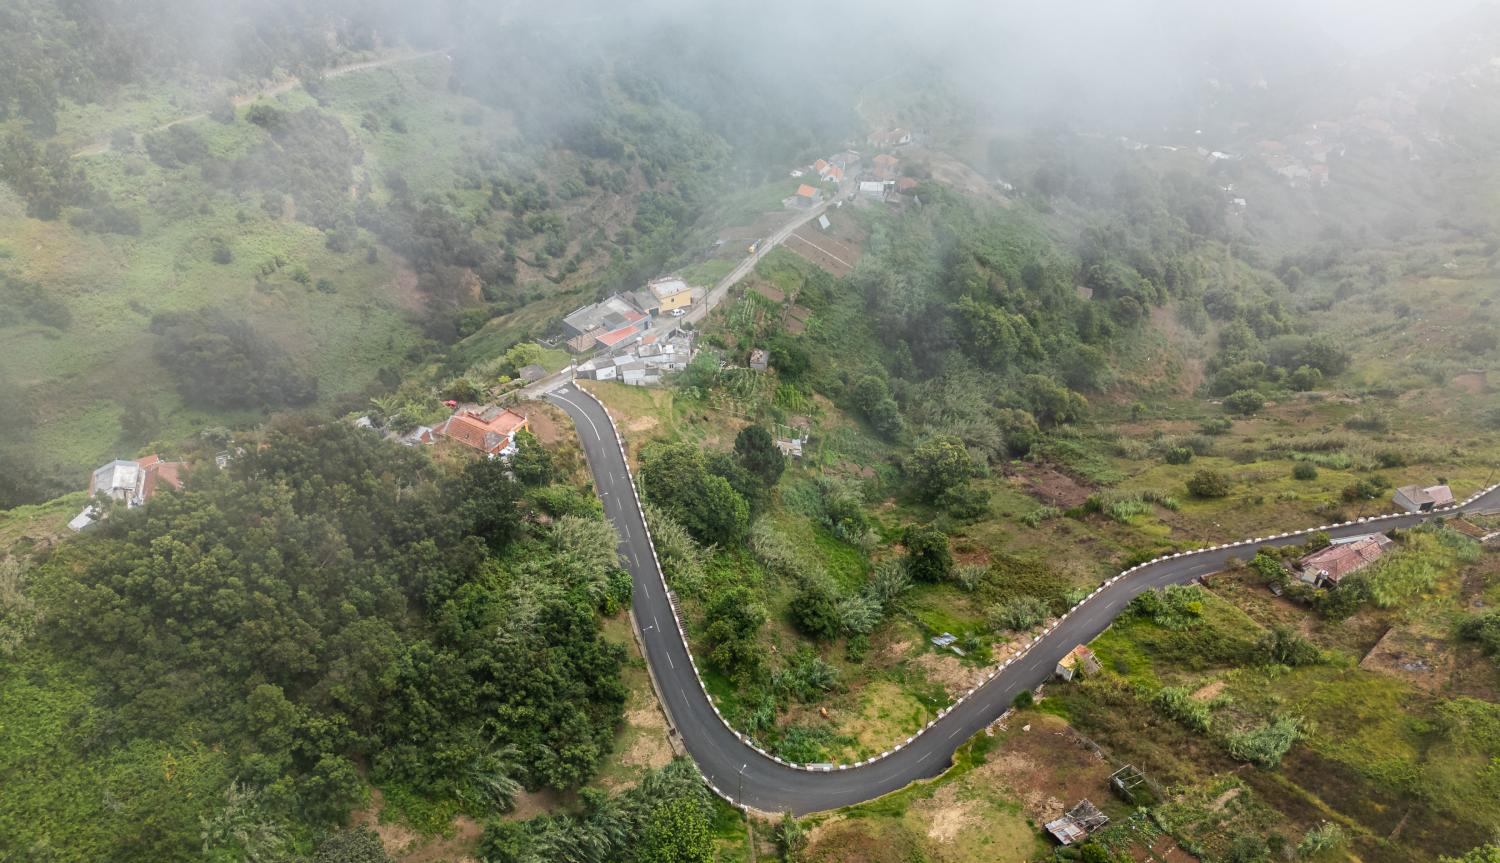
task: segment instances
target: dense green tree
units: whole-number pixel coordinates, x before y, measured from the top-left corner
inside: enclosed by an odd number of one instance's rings
[[[391,859],[385,850],[379,835],[367,826],[359,826],[335,833],[319,845],[313,859],[313,863],[390,863]]]
[[[1486,844],[1475,848],[1458,857],[1439,857],[1441,863],[1500,863],[1500,844]]]
[[[1321,660],[1321,653],[1315,645],[1299,633],[1286,627],[1276,626],[1262,638],[1258,645],[1259,651],[1272,663],[1294,667],[1317,664]]]
[[[995,421],[1003,436],[1006,449],[1012,456],[1026,456],[1035,444],[1041,440],[1042,433],[1036,420],[1028,411],[1017,409],[1002,409],[995,412]]]
[[[920,499],[930,503],[940,500],[945,494],[967,482],[975,470],[967,449],[961,440],[950,436],[940,436],[928,439],[917,445],[905,461],[904,469]]]
[[[1470,616],[1461,623],[1459,629],[1460,636],[1465,639],[1477,643],[1486,654],[1493,656],[1500,656],[1500,612],[1491,611]]]
[[[688,798],[679,798],[664,802],[653,809],[648,817],[635,858],[643,863],[710,863],[715,859],[715,843],[711,831],[707,807],[700,801]]]
[[[1310,391],[1315,389],[1323,383],[1323,374],[1318,368],[1308,365],[1301,365],[1287,377],[1287,383],[1292,389],[1301,392]]]
[[[707,456],[705,462],[708,472],[715,477],[724,479],[735,492],[746,502],[749,519],[753,520],[765,510],[770,500],[770,490],[761,479],[750,471],[732,453],[716,452]]]
[[[894,439],[902,433],[904,425],[899,406],[891,396],[888,385],[884,379],[874,375],[867,375],[857,381],[851,391],[852,400],[856,408],[879,434],[889,439]]]
[[[795,382],[803,380],[812,368],[812,356],[799,338],[784,333],[772,337],[769,345],[770,361],[781,377],[788,381]]]
[[[721,672],[745,683],[756,681],[764,671],[765,656],[758,640],[759,631],[766,619],[765,614],[746,585],[737,584],[721,590],[709,604],[705,617],[705,637],[708,647],[708,660]]]
[[[66,147],[55,142],[42,147],[23,134],[11,133],[0,144],[0,177],[26,204],[27,215],[40,219],[58,219],[65,207],[84,203],[92,193],[82,167],[72,159]],[[0,69],[0,81],[5,73]],[[0,101],[7,97],[0,94]]]
[[[1223,404],[1226,411],[1243,416],[1250,416],[1263,408],[1265,403],[1264,397],[1258,392],[1252,389],[1240,389],[1224,397]]]
[[[1039,359],[1043,353],[1041,343],[1025,317],[964,296],[954,307],[954,317],[963,336],[962,343],[975,361],[986,367],[1000,369],[1022,361]]]
[[[830,586],[821,578],[811,577],[805,579],[792,601],[790,609],[792,621],[803,634],[819,640],[830,640],[839,634],[842,624],[836,598]]]
[[[288,822],[306,829],[343,822],[367,788],[355,759],[368,765],[371,778],[435,800],[455,800],[476,815],[506,806],[519,786],[574,788],[592,776],[609,747],[623,708],[622,649],[603,640],[596,624],[600,582],[618,571],[609,527],[599,518],[565,517],[546,530],[524,524],[515,510],[515,485],[498,462],[474,461],[453,479],[438,479],[425,455],[337,423],[311,429],[277,426],[223,471],[196,472],[183,492],[155,497],[148,507],[114,513],[103,525],[53,554],[28,588],[42,613],[33,643],[63,655],[101,689],[110,735],[90,744],[89,759],[112,765],[124,753],[178,745],[183,728],[243,784],[194,792],[200,801],[222,798],[201,822],[204,847],[240,856],[272,847]],[[182,837],[200,842],[199,813],[159,802],[144,782],[132,800],[153,808],[154,845],[121,833],[118,857],[183,860]]]
[[[1083,397],[1044,375],[1031,374],[1024,377],[1022,384],[1025,401],[1039,424],[1045,427],[1069,423],[1081,419],[1087,404]]]
[[[706,458],[698,448],[688,443],[652,445],[643,452],[640,479],[642,490],[648,499],[662,508],[702,543],[730,545],[740,540],[748,527],[749,509],[746,500],[724,477],[710,473]]]
[[[203,309],[196,312],[159,314],[151,320],[151,331],[158,336],[153,355],[172,375],[183,398],[191,404],[224,409],[261,408],[308,404],[317,397],[318,381],[303,371],[247,324],[225,312]]]
[[[1187,480],[1186,485],[1188,492],[1196,497],[1205,498],[1218,498],[1226,496],[1230,489],[1230,482],[1228,477],[1222,473],[1214,470],[1205,468],[1196,472]]]
[[[753,425],[742,428],[735,438],[735,453],[743,466],[760,479],[765,486],[774,486],[785,469],[786,460],[770,433],[763,426]]]
[[[941,582],[947,578],[953,567],[953,562],[946,534],[934,527],[912,524],[905,529],[902,540],[905,550],[906,568],[914,580],[931,583]]]
[[[520,430],[516,436],[517,451],[511,455],[509,463],[512,471],[518,481],[527,486],[545,486],[554,481],[556,476],[552,455],[529,430]]]
[[[493,549],[502,548],[518,537],[522,529],[522,519],[519,490],[509,474],[508,466],[499,459],[475,459],[464,467],[458,486],[462,502],[456,511],[468,532],[483,539]]]

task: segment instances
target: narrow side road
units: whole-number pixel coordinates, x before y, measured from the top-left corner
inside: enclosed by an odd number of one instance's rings
[[[733,802],[766,812],[791,812],[799,815],[858,803],[890,793],[916,780],[937,776],[948,768],[955,749],[1002,714],[1017,694],[1049,679],[1057,662],[1070,650],[1100,634],[1135,596],[1149,589],[1182,583],[1223,568],[1230,557],[1247,555],[1246,547],[1209,550],[1147,564],[1103,589],[1079,606],[1024,654],[908,743],[885,757],[843,769],[813,770],[794,768],[760,753],[721,721],[698,678],[664,584],[619,438],[609,415],[597,400],[574,385],[565,385],[544,396],[573,419],[607,517],[618,532],[620,556],[633,581],[633,607],[648,661],[655,673],[667,713],[709,784]],[[1329,532],[1335,539],[1414,525],[1449,512],[1413,515],[1334,527]],[[1464,508],[1465,512],[1500,509],[1500,490],[1493,490]],[[1264,539],[1261,545],[1295,545],[1302,536]]]

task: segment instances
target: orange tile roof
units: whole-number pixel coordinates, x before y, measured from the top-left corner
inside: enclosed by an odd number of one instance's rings
[[[1344,577],[1367,566],[1380,558],[1391,541],[1381,533],[1351,542],[1336,544],[1306,556],[1298,562],[1304,570],[1312,570],[1321,574],[1329,581],[1337,583]]]
[[[439,430],[443,435],[455,441],[474,448],[487,451],[489,447],[486,443],[486,438],[489,432],[486,424],[476,417],[468,414],[457,414],[446,420]]]
[[[181,488],[182,482],[180,475],[182,463],[178,462],[159,462],[151,473],[157,476],[159,480],[173,488]]]
[[[801,184],[798,189],[796,194],[800,197],[812,198],[817,196],[817,190],[812,186],[805,184]]]
[[[638,332],[638,327],[631,325],[600,336],[597,339],[598,343],[608,347],[612,347]]]
[[[503,435],[508,435],[525,426],[528,417],[507,409],[489,421],[488,426],[490,430]]]

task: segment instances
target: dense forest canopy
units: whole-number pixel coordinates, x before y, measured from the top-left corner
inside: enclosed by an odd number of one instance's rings
[[[193,781],[235,783],[253,793],[253,816],[295,845],[342,821],[366,795],[362,775],[421,799],[456,800],[477,816],[505,809],[521,787],[574,789],[596,772],[622,710],[621,650],[600,640],[597,616],[622,601],[611,531],[592,515],[540,523],[499,462],[479,461],[448,477],[417,453],[343,426],[277,431],[223,470],[198,469],[180,493],[162,493],[146,509],[117,512],[98,532],[66,545],[28,575],[39,618],[35,640],[7,659],[0,685],[16,699],[42,679],[63,678],[95,693],[87,730],[53,743],[59,764],[97,761],[101,781],[113,785],[116,761],[135,749],[208,747],[214,753]],[[13,849],[27,849],[60,821],[79,826],[68,855],[192,860],[199,849],[198,820],[222,816],[224,787],[175,801],[142,823],[122,821],[67,776],[52,788],[33,786],[7,805],[1,829]],[[32,765],[13,761],[0,766],[8,788]]]

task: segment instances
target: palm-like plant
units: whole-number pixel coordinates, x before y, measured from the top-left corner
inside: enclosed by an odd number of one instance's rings
[[[497,811],[504,812],[511,810],[517,797],[523,790],[521,784],[515,777],[523,772],[520,762],[521,751],[513,745],[498,746],[493,743],[471,762],[465,772],[464,790],[460,792],[461,796],[472,802],[494,807]]]
[[[400,411],[403,405],[402,399],[393,394],[385,396],[373,397],[369,401],[382,420],[388,419]]]

